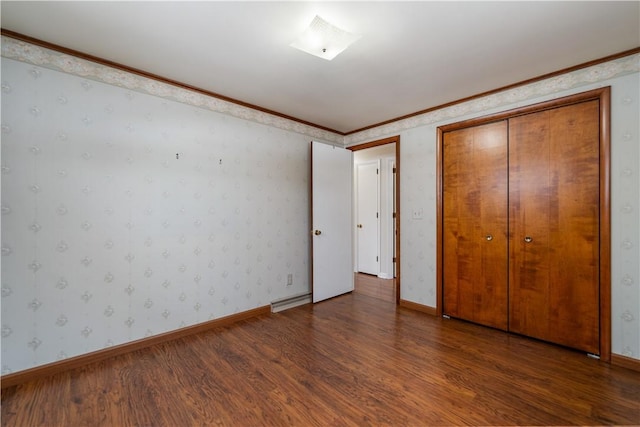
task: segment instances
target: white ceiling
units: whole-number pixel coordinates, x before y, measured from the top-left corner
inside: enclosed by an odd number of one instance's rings
[[[640,1],[537,2],[224,2],[183,2],[1,1],[1,28],[142,70],[337,131],[347,132],[621,52],[640,47]],[[362,35],[360,39],[331,62],[304,53],[289,46],[316,14],[344,29]]]

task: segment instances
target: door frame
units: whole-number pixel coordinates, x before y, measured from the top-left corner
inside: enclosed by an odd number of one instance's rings
[[[395,143],[395,216],[394,220],[395,228],[395,277],[396,290],[395,301],[397,306],[400,302],[401,288],[401,268],[400,255],[401,255],[400,246],[401,233],[400,212],[400,135],[390,137],[378,140],[347,147],[346,148],[353,151],[357,151],[375,147],[388,144]]]
[[[437,227],[436,316],[442,316],[443,312],[443,218],[443,162],[444,158],[443,147],[444,133],[451,131],[484,124],[523,115],[592,100],[598,100],[600,108],[600,175],[599,179],[600,197],[599,209],[600,219],[599,271],[600,277],[600,359],[610,364],[611,358],[611,260],[610,185],[610,108],[611,87],[605,87],[513,109],[497,113],[437,127],[436,165],[437,187]]]

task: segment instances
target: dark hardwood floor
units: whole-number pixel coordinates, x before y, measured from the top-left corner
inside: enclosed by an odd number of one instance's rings
[[[118,357],[3,390],[1,414],[4,426],[179,426],[202,425],[249,426],[484,425],[551,425],[640,424],[640,373],[603,363],[571,350],[455,320],[442,320],[374,298],[354,293],[316,304],[298,307],[277,314],[255,318]]]

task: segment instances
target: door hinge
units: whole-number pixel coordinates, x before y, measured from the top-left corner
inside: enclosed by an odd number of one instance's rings
[[[376,256],[376,262],[379,262],[379,258],[380,257]]]
[[[396,167],[393,167],[392,172],[395,173],[396,173]]]
[[[395,262],[393,263],[397,262],[396,257],[393,257],[392,260],[392,262]]]
[[[396,217],[396,212],[393,212],[392,217],[393,218],[395,219]]]

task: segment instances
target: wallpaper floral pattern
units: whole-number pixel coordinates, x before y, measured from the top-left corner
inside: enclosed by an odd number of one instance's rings
[[[640,359],[640,55],[634,55],[357,133],[346,137],[5,37],[2,41],[2,355],[2,373],[13,372],[256,307],[309,290],[308,187],[309,139],[348,145],[401,134],[401,162],[402,298],[435,307],[436,185],[436,126],[608,85],[612,87],[612,352]],[[416,221],[410,216],[413,209],[424,209],[424,218]],[[293,286],[286,287],[286,275],[293,274]]]
[[[636,74],[622,79],[612,88],[612,127],[611,132],[612,168],[611,179],[612,193],[611,220],[612,234],[612,344],[614,352],[626,356],[640,359],[640,76]]]
[[[35,65],[68,73],[84,78],[135,91],[146,93],[239,118],[298,133],[304,134],[316,140],[342,144],[343,136],[338,134],[254,109],[155,80],[151,79],[72,56],[7,37],[2,37],[2,56]]]
[[[2,370],[5,374],[265,305],[277,299],[308,292],[309,137],[66,73],[2,58]],[[293,275],[293,285],[287,286],[287,275]]]

